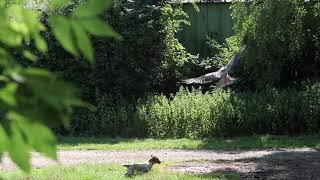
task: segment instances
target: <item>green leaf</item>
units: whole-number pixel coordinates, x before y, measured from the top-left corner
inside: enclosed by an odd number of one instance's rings
[[[75,46],[73,41],[72,30],[72,26],[70,21],[66,18],[62,16],[51,16],[49,19],[50,26],[52,27],[54,35],[55,35],[57,39],[67,51],[76,56],[78,56],[78,53]]]
[[[24,70],[23,69],[23,74],[38,76],[40,76],[48,78],[55,78],[55,75],[49,71],[45,69],[37,68],[28,68]]]
[[[4,67],[6,69],[10,69],[14,66],[15,66],[16,61],[15,60],[9,53],[6,49],[0,47],[0,66]]]
[[[75,34],[77,42],[77,45],[80,50],[85,57],[91,62],[89,63],[93,63],[94,59],[94,51],[90,40],[88,35],[81,25],[76,21],[72,21],[72,24],[73,30]]]
[[[51,10],[61,8],[65,6],[65,4],[66,6],[69,1],[70,3],[70,0],[51,0],[50,5]]]
[[[0,82],[9,82],[10,81],[8,77],[1,75],[0,76]]]
[[[0,89],[0,100],[1,100],[8,105],[13,106],[17,105],[16,104],[15,94],[17,89],[17,84],[15,83],[11,83],[7,84],[4,88]]]
[[[36,44],[37,49],[43,53],[46,53],[48,49],[46,41],[37,33],[34,33],[33,35],[35,42],[35,46]]]
[[[22,76],[20,76],[22,75],[14,71],[12,72],[10,72],[10,77],[15,81],[20,83],[24,83],[25,81],[24,77]]]
[[[16,123],[12,122],[11,123],[11,133],[9,137],[9,141],[8,148],[9,154],[12,160],[23,170],[27,172],[30,172],[31,166],[29,160],[30,160],[29,147],[26,143]]]
[[[46,29],[44,25],[39,20],[40,14],[39,12],[24,8],[19,5],[19,6],[21,9],[21,16],[23,16],[19,18],[22,19],[18,22],[26,24],[30,32],[37,32],[37,33],[41,31],[45,31]]]
[[[83,19],[79,20],[79,21],[84,28],[89,32],[94,35],[99,36],[109,36],[114,37],[120,39],[122,39],[121,35],[114,31],[112,27],[102,20],[98,18],[91,18],[89,19]]]
[[[32,146],[35,150],[46,155],[47,156],[55,160],[57,160],[56,145],[57,142],[55,137],[51,130],[45,126],[39,123],[33,123],[29,125],[30,129],[25,129],[25,131]],[[41,134],[41,136],[37,135],[40,134]],[[34,133],[37,132],[36,134]]]
[[[25,35],[29,33],[29,29],[25,23],[24,24],[23,17],[23,12],[27,10],[23,9],[24,8],[18,5],[13,5],[6,8],[6,13],[7,17],[10,17],[10,21],[8,21],[8,23],[10,26],[10,28],[17,32],[22,34]]]
[[[11,112],[8,114],[8,118],[16,123],[23,132],[31,146],[33,148],[37,151],[44,154],[49,157],[56,160],[57,159],[56,148],[56,140],[54,135],[50,129],[36,121],[33,121],[15,112]]]
[[[76,8],[74,12],[71,14],[74,16],[82,18],[85,17],[91,17],[96,16],[103,13],[104,11],[105,10],[112,5],[112,0],[88,0],[86,3],[82,4]]]
[[[27,50],[23,50],[23,56],[27,59],[34,62],[37,61],[37,56],[34,55],[34,54]]]
[[[8,143],[8,137],[6,133],[1,124],[0,125],[0,159],[1,161],[1,156],[6,149],[7,149]]]
[[[27,26],[28,30],[28,33],[30,30],[30,33],[33,37],[34,38],[37,49],[44,53],[47,51],[47,45],[44,39],[41,37],[40,32],[46,30],[45,26],[38,20],[39,16],[39,14],[33,11],[24,9],[22,11],[22,15],[23,17],[21,18],[23,23],[19,22],[22,24]],[[24,36],[26,37],[24,38],[28,40],[28,36]]]
[[[25,98],[23,102],[27,103],[23,105],[20,98],[20,104],[23,108],[23,110],[17,109],[19,113],[24,115],[28,115],[29,119],[43,121],[49,124],[53,124],[62,123],[66,124],[69,120],[68,116],[71,112],[71,106],[80,101],[76,94],[76,90],[71,84],[64,82],[60,80],[55,76],[51,73],[42,69],[30,68],[19,71],[19,75],[23,78],[24,85],[20,92],[28,91],[32,91],[33,96]],[[27,104],[30,103],[30,99],[38,99],[37,109],[36,109]]]
[[[20,46],[22,44],[23,36],[20,34],[9,29],[4,29],[2,28],[0,32],[0,41],[9,46],[14,47]]]
[[[97,109],[97,107],[87,102],[80,100],[82,99],[71,98],[73,99],[69,98],[71,99],[67,99],[65,102],[70,105],[80,107],[87,108],[91,111],[96,111]]]
[[[29,33],[29,30],[26,24],[22,23],[19,22],[19,23],[15,21],[11,21],[13,22],[10,22],[10,25],[12,29],[16,32],[20,33],[25,36]]]

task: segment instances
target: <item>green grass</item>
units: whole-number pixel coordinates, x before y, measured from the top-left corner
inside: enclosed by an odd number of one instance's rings
[[[196,149],[219,150],[231,150],[254,149],[265,149],[288,148],[299,148],[303,147],[320,148],[320,136],[300,136],[296,137],[280,136],[268,136],[249,137],[245,137],[226,139],[206,139],[202,140],[192,139],[167,139],[163,140],[153,139],[134,139],[112,138],[102,138],[74,137],[60,137],[59,142],[58,149],[61,150],[131,150],[154,149]]]
[[[33,170],[30,175],[26,175],[25,173],[17,171],[13,172],[6,172],[0,174],[0,178],[7,179],[17,179],[40,180],[88,180],[95,179],[93,180],[120,179],[157,179],[161,180],[180,179],[190,180],[205,179],[240,179],[239,175],[232,174],[228,174],[218,173],[205,176],[200,176],[174,173],[165,169],[169,164],[160,165],[162,166],[157,165],[153,168],[151,172],[144,174],[138,174],[132,177],[128,178],[123,175],[126,171],[126,169],[120,165],[112,164],[101,164],[99,165],[90,165],[68,166],[58,166],[41,169]]]
[[[59,137],[59,142],[58,149],[63,150],[84,150],[88,149],[101,150],[130,150],[153,149],[200,149],[223,150],[256,149],[294,148],[305,147],[320,148],[320,136],[301,136],[297,137],[277,136],[261,136],[257,137],[244,137],[228,139],[207,139],[203,140],[189,139],[168,139],[164,140],[148,139],[133,139],[111,138],[99,138],[77,137]],[[0,172],[0,179],[12,179],[45,180],[50,179],[54,180],[65,179],[71,180],[76,179],[126,179],[123,175],[125,168],[118,164],[102,164],[98,165],[59,166],[55,166],[47,168],[33,170],[31,174],[27,175],[20,171],[8,172]],[[149,173],[145,174],[141,174],[129,179],[213,179],[240,179],[240,177],[236,175],[219,173],[208,176],[200,176],[174,173],[167,170],[168,164],[155,165],[157,166]]]

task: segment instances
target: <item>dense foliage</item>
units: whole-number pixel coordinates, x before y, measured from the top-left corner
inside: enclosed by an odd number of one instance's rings
[[[164,138],[179,138],[186,137],[199,138],[264,134],[276,134],[274,135],[319,133],[320,125],[320,84],[314,84],[305,86],[301,92],[294,89],[279,90],[271,88],[258,92],[215,91],[203,93],[199,90],[195,90],[189,91],[185,89],[181,89],[175,96],[168,97],[163,95],[151,96],[145,101],[140,100],[134,105],[126,103],[118,98],[118,103],[103,109],[104,113],[98,128],[100,132],[114,135],[147,137]],[[106,98],[104,102],[109,102]]]
[[[319,7],[320,1],[284,0],[267,0],[263,1],[257,0],[245,2],[236,2],[232,4],[232,15],[235,21],[235,37],[232,38],[236,44],[247,43],[249,46],[246,57],[243,62],[241,75],[245,78],[244,87],[252,89],[261,89],[267,86],[285,88],[292,85],[299,86],[300,82],[309,79],[319,79],[320,75],[320,61],[319,56],[320,52],[319,43],[320,45],[319,32],[320,26]]]
[[[44,68],[26,66],[27,61],[35,62],[38,58],[36,54],[46,54],[48,50],[47,43],[43,37],[43,33],[50,27],[55,37],[65,50],[78,57],[83,56],[91,62],[94,60],[94,53],[88,33],[100,36],[118,36],[112,30],[99,16],[111,5],[111,1],[99,0],[90,0],[80,5],[70,14],[66,16],[55,13],[50,14],[48,20],[50,26],[46,27],[40,20],[40,12],[24,7],[24,1],[17,1],[1,1],[0,6],[0,26],[1,30],[0,37],[0,116],[0,158],[5,151],[8,151],[10,158],[22,169],[26,171],[30,171],[30,156],[29,151],[35,150],[55,159],[57,158],[56,151],[56,140],[49,126],[64,124],[65,126],[69,121],[69,117],[72,111],[72,106],[92,107],[78,98],[74,87],[63,81],[56,75]],[[55,9],[62,5],[61,1],[53,1],[48,8]]]
[[[207,58],[200,58],[187,52],[176,36],[183,26],[189,24],[188,16],[182,9],[181,4],[170,4],[165,1],[147,0],[142,1],[116,0],[113,6],[103,17],[123,36],[121,42],[114,39],[100,38],[94,40],[94,46],[97,50],[96,57],[96,62],[93,67],[85,61],[77,61],[70,55],[66,54],[54,38],[53,33],[47,33],[45,37],[49,43],[48,56],[42,56],[40,61],[35,64],[39,67],[47,67],[73,83],[78,87],[80,96],[97,107],[97,112],[92,112],[83,108],[77,108],[74,112],[69,128],[54,128],[59,134],[124,136],[129,137],[136,136],[143,137],[147,136],[160,137],[197,137],[268,133],[279,134],[317,132],[317,105],[305,97],[313,98],[318,96],[316,90],[318,86],[313,86],[313,90],[309,92],[302,83],[309,80],[316,81],[319,77],[319,30],[319,15],[320,1],[306,2],[295,0],[273,1],[275,0],[236,2],[232,4],[232,15],[235,21],[235,35],[227,39],[227,44],[220,44],[209,36],[207,44],[210,49]],[[247,44],[248,48],[243,57],[235,74],[241,78],[241,84],[231,87],[235,91],[222,91],[201,95],[199,91],[192,93],[180,92],[175,95],[168,94],[178,92],[180,79],[195,76],[212,71],[227,63],[242,44]],[[70,14],[79,3],[74,3],[59,10],[65,14]],[[304,108],[305,114],[292,112]],[[44,15],[44,23],[48,19]],[[48,57],[56,61],[48,61]],[[186,110],[186,115],[180,112]],[[257,118],[262,113],[261,120]],[[287,100],[293,103],[286,104]]]
[[[51,1],[58,9],[50,7],[47,1],[43,1],[44,8],[28,3],[27,7],[40,10],[43,14],[17,4],[22,0],[0,2],[0,118],[0,157],[6,150],[17,165],[26,171],[30,170],[29,151],[33,149],[56,159],[55,145],[56,141],[50,127],[62,134],[92,134],[96,135],[154,137],[207,137],[264,134],[286,134],[319,133],[320,125],[320,86],[317,82],[312,85],[302,84],[317,81],[320,76],[320,1],[280,0],[259,0],[235,2],[232,6],[232,15],[235,21],[235,36],[228,39],[226,45],[221,45],[209,37],[208,44],[211,48],[210,57],[203,59],[188,53],[175,37],[182,27],[189,24],[188,16],[182,9],[181,3],[170,4],[165,1],[149,0],[138,1],[124,0],[107,1],[103,0],[73,1]],[[182,89],[174,95],[168,95],[178,90],[180,78],[191,77],[225,64],[242,44],[247,44],[248,48],[241,61],[238,75],[242,78],[242,82],[235,91],[225,90],[202,92]],[[67,126],[73,106],[83,106],[74,111],[72,120],[67,129],[56,126],[63,124]],[[96,106],[97,111],[91,112],[87,108],[92,106],[79,99],[77,95]],[[91,43],[90,35],[101,36],[112,36],[116,38],[97,38]],[[79,90],[61,80],[63,78],[74,83]],[[109,22],[121,35],[115,33],[105,21]],[[109,11],[105,13],[105,8],[113,6]],[[89,61],[77,61],[85,58]]]
[[[127,129],[125,125],[131,126],[128,131],[138,131],[139,129],[128,121],[119,120],[119,122],[114,122],[119,118],[109,119],[110,115],[105,111],[117,105],[116,99],[120,97],[127,103],[135,103],[137,98],[143,97],[147,94],[154,92],[167,93],[178,91],[178,83],[181,78],[194,73],[191,69],[196,69],[200,72],[201,68],[197,68],[197,58],[188,53],[175,37],[176,33],[181,30],[182,24],[188,24],[187,15],[183,12],[180,4],[173,5],[156,1],[143,1],[135,2],[123,0],[121,1],[115,1],[114,6],[108,12],[105,17],[115,30],[123,37],[121,41],[100,38],[95,40],[96,54],[96,62],[93,68],[86,63],[76,61],[70,56],[65,54],[49,32],[46,36],[49,42],[49,56],[45,56],[36,66],[47,67],[63,76],[67,80],[72,82],[80,89],[81,97],[97,106],[97,111],[93,113],[85,109],[81,108],[76,109],[71,123],[68,129],[57,128],[57,132],[64,134],[98,134],[117,135],[113,130],[120,128],[115,124],[123,124],[123,128]],[[61,10],[66,13],[70,12],[78,4],[74,4]],[[108,124],[109,129],[103,129],[99,128],[101,123]],[[129,135],[129,132],[117,130],[121,136],[125,134]],[[48,57],[55,59],[55,61],[47,61]]]
[[[105,94],[116,94],[128,97],[128,96],[141,97],[150,92],[174,92],[178,90],[177,83],[183,75],[188,73],[187,62],[195,57],[188,53],[175,36],[181,30],[181,26],[185,24],[189,24],[188,15],[183,11],[181,4],[170,4],[163,2],[149,0],[145,1],[134,2],[126,0],[117,1],[114,7],[107,16],[108,20],[118,32],[124,36],[124,41],[115,43],[108,41],[101,42],[99,46],[101,54],[98,58],[107,55],[108,59],[102,58],[98,62],[95,71],[98,76],[96,80],[100,82],[98,86]],[[103,45],[113,48],[103,48]],[[108,49],[107,51],[102,49]]]
[[[309,86],[303,91],[297,91],[293,89],[284,90],[280,91],[275,89],[267,89],[258,93],[252,92],[239,93],[230,91],[220,91],[208,92],[204,94],[198,91],[189,92],[182,89],[172,100],[164,96],[158,96],[152,97],[146,105],[140,106],[139,112],[142,118],[147,118],[148,126],[150,135],[156,137],[205,137],[251,135],[260,134],[290,134],[313,133],[318,133],[320,124],[319,115],[320,115],[319,106],[320,99],[319,84]]]
[[[307,85],[300,91],[293,89],[279,90],[271,88],[258,92],[215,91],[203,93],[199,90],[189,91],[185,89],[181,89],[175,96],[166,96],[162,95],[150,96],[145,100],[138,100],[135,104],[127,102],[124,98],[118,97],[106,97],[100,100],[100,109],[98,117],[99,120],[94,128],[90,127],[94,134],[99,135],[107,134],[113,137],[121,136],[126,137],[137,136],[135,137],[178,138],[186,137],[199,138],[229,136],[251,135],[262,134],[275,134],[279,135],[290,134],[306,134],[319,133],[320,125],[320,84]]]
[[[248,96],[249,100],[242,103],[251,106],[251,95],[263,98],[263,93],[267,93],[266,87],[291,87],[287,94],[287,90],[279,91],[280,90],[269,91],[280,93],[279,98],[300,94],[302,89],[301,82],[310,79],[315,80],[318,76],[319,33],[318,14],[319,3],[315,4],[292,0],[278,1],[267,0],[259,3],[255,1],[243,3],[235,2],[232,6],[232,15],[235,21],[235,36],[229,38],[226,45],[220,45],[212,37],[208,37],[208,44],[210,48],[209,57],[202,59],[188,53],[175,37],[176,34],[184,24],[189,24],[187,15],[182,10],[181,5],[149,0],[149,1],[134,2],[125,0],[115,1],[114,7],[106,14],[106,18],[123,37],[123,41],[110,41],[110,39],[97,39],[94,44],[98,50],[96,66],[92,68],[85,63],[80,64],[61,53],[52,40],[50,57],[58,57],[64,61],[57,63],[49,62],[48,66],[55,71],[60,71],[65,78],[74,82],[81,90],[82,97],[96,105],[98,110],[93,113],[84,109],[76,109],[70,127],[63,130],[59,127],[58,132],[65,134],[94,134],[116,136],[156,136],[165,137],[160,133],[145,134],[157,126],[156,122],[165,123],[163,119],[147,113],[143,119],[137,115],[137,99],[140,98],[138,105],[153,108],[149,103],[151,95],[146,105],[145,94],[162,93],[167,95],[154,98],[165,98],[169,93],[177,91],[180,78],[195,76],[215,69],[226,64],[242,44],[246,43],[249,47],[240,62],[239,70],[235,73],[242,78],[241,85],[237,86],[237,90],[252,90],[247,93],[243,92],[242,96]],[[216,136],[233,134],[220,129],[205,130],[200,128],[194,135],[187,129],[171,126],[172,130],[162,129],[167,132],[166,136],[183,137],[187,136],[204,137],[208,135]],[[245,129],[253,129],[252,132],[239,130],[240,134],[269,133],[299,133],[299,130],[288,130],[288,122],[281,130],[280,125],[272,130],[260,131],[255,125],[257,119],[251,121],[252,117],[246,122],[247,116],[242,114],[236,117],[231,117],[235,120],[243,116],[243,123],[247,123]],[[181,125],[193,130],[192,125],[201,122],[201,116],[199,121],[195,119],[189,121],[185,119]],[[265,106],[268,101],[276,96],[266,94],[270,99],[261,99],[261,106]],[[209,123],[216,120],[203,115],[204,119]],[[173,99],[179,104],[178,96],[167,99],[168,103]],[[235,108],[241,108],[241,103],[234,103]],[[270,125],[267,114],[263,121]],[[226,99],[233,97],[228,94],[235,94],[227,91]],[[303,128],[302,132],[312,132]],[[282,116],[278,115],[277,120],[281,120]],[[203,100],[198,93],[199,101]],[[276,7],[284,7],[285,11]],[[260,93],[255,93],[256,90],[263,91]],[[217,112],[223,109],[217,108]],[[214,99],[208,98],[215,103]],[[291,101],[299,101],[295,99]]]

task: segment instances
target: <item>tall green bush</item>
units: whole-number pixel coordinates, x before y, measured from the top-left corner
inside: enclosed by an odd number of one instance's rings
[[[319,25],[318,6],[319,2],[312,1],[308,2],[297,0],[267,0],[263,1],[257,0],[251,1],[237,1],[232,4],[232,14],[235,24],[234,26],[235,34],[234,40],[239,44],[247,44],[248,46],[246,57],[242,60],[242,67],[241,74],[246,80],[245,86],[249,88],[256,88],[260,89],[267,86],[280,87],[286,87],[309,78],[315,78],[319,77],[319,60],[318,58],[319,50],[318,46],[319,42]]]
[[[128,0],[116,1],[114,8],[105,16],[112,25],[123,37],[123,41],[117,42],[106,40],[99,40],[97,45],[100,50],[98,55],[98,59],[95,71],[96,87],[102,92],[110,94],[120,94],[124,96],[132,96],[141,97],[147,93],[152,92],[175,92],[177,89],[177,82],[189,69],[185,67],[191,58],[196,58],[188,53],[176,37],[177,32],[181,30],[181,25],[189,23],[187,14],[182,9],[182,4],[177,4],[171,5],[166,2],[162,2],[153,0],[133,2]]]
[[[176,34],[181,28],[183,24],[189,24],[187,15],[182,10],[181,4],[169,4],[164,1],[148,0],[140,1],[116,0],[112,9],[103,17],[122,35],[123,40],[119,42],[112,39],[95,38],[94,45],[97,49],[95,66],[91,67],[86,61],[77,61],[71,56],[66,54],[50,33],[46,34],[48,42],[49,55],[42,58],[37,65],[43,67],[47,67],[73,83],[81,90],[79,94],[87,101],[97,106],[97,112],[93,113],[81,108],[75,110],[69,129],[58,128],[56,131],[62,134],[94,134],[114,136],[129,136],[178,137],[197,137],[259,134],[266,133],[283,134],[305,132],[316,132],[318,127],[317,115],[318,111],[316,101],[318,97],[311,93],[316,91],[316,87],[311,88],[307,91],[300,91],[292,89],[282,90],[273,89],[268,87],[287,87],[291,84],[310,78],[319,78],[319,52],[320,48],[319,37],[319,1],[315,4],[295,0],[273,1],[250,1],[232,4],[236,35],[227,40],[227,47],[220,46],[213,39],[209,39],[209,45],[213,47],[212,56],[205,60],[196,57],[187,52],[176,38]],[[240,62],[238,72],[242,82],[242,89],[260,89],[261,92],[246,92],[240,93],[229,91],[208,92],[203,94],[197,91],[188,92],[182,89],[176,96],[168,97],[164,95],[151,96],[145,101],[145,95],[151,93],[162,93],[167,95],[178,90],[177,82],[181,79],[198,75],[212,67],[225,65],[242,44],[247,44],[248,48]],[[77,2],[59,11],[67,14],[72,12]],[[303,114],[293,112],[303,108]],[[58,61],[45,61],[49,57]]]
[[[44,56],[37,64],[37,66],[46,67],[58,73],[67,80],[72,82],[81,90],[80,93],[83,99],[90,102],[98,107],[97,113],[92,114],[90,111],[82,108],[76,109],[70,127],[66,129],[60,128],[55,130],[62,134],[95,134],[114,135],[117,127],[109,117],[104,117],[106,111],[118,104],[116,98],[107,98],[108,104],[101,100],[107,97],[122,97],[126,103],[134,104],[137,99],[151,92],[163,92],[168,94],[177,90],[177,82],[183,75],[192,72],[189,67],[191,66],[195,57],[188,53],[175,37],[176,33],[180,30],[182,24],[188,24],[188,17],[182,10],[181,4],[171,5],[165,2],[150,0],[135,2],[127,0],[116,0],[112,8],[104,16],[116,31],[120,33],[123,37],[122,41],[118,41],[108,38],[103,38],[95,39],[94,44],[97,51],[96,56],[96,62],[93,68],[86,62],[79,62],[64,52],[54,39],[51,33],[46,34],[49,44],[49,56]],[[75,2],[59,10],[59,13],[68,14],[78,5],[77,0]],[[110,125],[103,127],[106,129],[96,128],[102,120],[108,122],[103,122]],[[48,57],[57,61],[46,61]],[[108,133],[106,127],[110,128]],[[44,15],[44,21],[47,21]]]
[[[291,89],[279,90],[272,88],[268,88],[259,92],[236,92],[227,90],[209,91],[204,93],[200,90],[189,90],[181,88],[175,96],[155,95],[150,95],[145,99],[140,99],[134,103],[127,101],[125,97],[105,96],[100,96],[99,101],[98,111],[89,115],[90,122],[87,126],[88,132],[81,132],[88,134],[130,137],[178,138],[183,138],[185,137],[198,138],[267,134],[284,135],[292,135],[314,133],[319,133],[320,125],[320,85],[319,84],[306,84],[302,90]],[[69,128],[86,128],[74,125]],[[80,129],[71,129],[71,131],[77,132]]]
[[[177,37],[177,33],[182,30],[183,25],[190,25],[189,17],[187,13],[184,12],[182,8],[182,4],[178,3],[174,3],[170,4],[166,2],[162,2],[160,10],[161,12],[159,21],[162,27],[161,32],[163,47],[162,52],[161,64],[156,78],[154,82],[154,89],[156,92],[165,93],[169,94],[178,90],[177,82],[179,82],[186,74],[190,74],[193,63],[197,60],[197,56],[195,56],[187,52],[185,48],[179,41]]]
[[[168,97],[161,95],[150,97],[146,103],[138,105],[138,110],[139,118],[142,118],[141,122],[147,122],[148,131],[148,135],[154,137],[173,138],[190,137],[197,138],[227,136],[251,135],[260,134],[289,134],[318,133],[320,123],[319,112],[320,114],[319,103],[320,94],[319,91],[319,84],[306,86],[303,91],[298,91],[294,89],[280,90],[269,88],[260,92],[244,92],[222,91],[216,91],[203,93],[198,90],[189,91],[181,88],[175,97]]]

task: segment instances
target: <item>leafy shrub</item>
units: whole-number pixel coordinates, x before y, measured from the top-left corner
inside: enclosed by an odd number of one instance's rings
[[[100,95],[98,98],[98,110],[96,114],[92,117],[91,123],[91,127],[87,129],[97,135],[108,135],[112,137],[142,137],[145,135],[146,127],[146,123],[141,121],[142,119],[136,118],[136,108],[135,104],[129,102],[124,98],[120,96],[117,97],[113,96]]]
[[[240,1],[232,4],[232,16],[235,21],[234,29],[235,33],[233,40],[238,44],[249,44],[245,57],[242,62],[242,66],[241,74],[247,82],[245,86],[250,89],[262,89],[267,86],[276,87],[287,87],[294,83],[303,81],[309,78],[318,78],[320,74],[319,71],[319,32],[320,24],[318,12],[319,2],[313,1],[308,2],[297,0],[266,0],[264,1],[256,0],[245,2]]]
[[[96,113],[92,113],[84,108],[79,108],[75,109],[70,126],[66,129],[57,127],[55,131],[65,135],[70,134],[76,135],[83,134],[101,134],[115,136],[119,132],[118,136],[124,136],[132,134],[130,130],[126,133],[116,130],[120,123],[122,128],[129,129],[134,127],[125,127],[123,122],[116,123],[116,117],[112,118],[107,113],[116,114],[113,107],[118,105],[122,107],[128,105],[128,112],[135,102],[137,98],[142,97],[146,94],[152,92],[163,92],[168,94],[177,90],[177,81],[184,75],[192,72],[190,67],[196,65],[191,63],[197,58],[187,52],[175,37],[176,33],[180,30],[182,24],[188,24],[187,16],[182,10],[181,5],[170,5],[164,2],[150,0],[135,2],[127,0],[116,0],[112,9],[111,9],[103,16],[112,26],[118,32],[122,35],[123,41],[115,41],[114,39],[104,38],[95,39],[94,44],[96,51],[96,62],[94,67],[83,61],[77,61],[71,56],[65,52],[53,37],[52,33],[47,33],[46,38],[49,43],[48,56],[44,56],[37,62],[36,66],[46,67],[62,76],[66,80],[70,81],[80,89],[80,96],[87,101],[97,106],[98,108]],[[62,8],[56,13],[63,14],[69,14],[80,3],[76,0]],[[114,98],[110,99],[110,97],[121,97],[121,104]],[[46,22],[46,16],[44,16],[42,21]],[[101,121],[105,121],[101,126]]]
[[[190,25],[189,18],[188,14],[182,10],[182,4],[174,4],[162,3],[160,10],[161,12],[160,16],[159,21],[163,29],[160,30],[163,41],[162,42],[163,44],[161,64],[158,72],[154,82],[154,90],[157,92],[169,94],[178,90],[177,82],[188,73],[189,76],[192,71],[193,63],[199,58],[187,52],[185,48],[179,41],[176,36],[178,32],[182,30],[183,25]]]
[[[123,41],[120,42],[110,41],[110,39],[103,40],[99,40],[97,44],[99,51],[95,72],[96,86],[100,91],[109,94],[120,94],[125,97],[133,95],[137,97],[141,97],[150,92],[174,92],[178,90],[176,82],[185,74],[189,73],[188,62],[196,58],[186,51],[176,37],[177,32],[181,30],[182,25],[189,23],[187,14],[182,9],[182,4],[173,5],[166,3],[153,0],[135,2],[127,0],[116,1],[114,8],[110,12],[106,14],[106,18],[111,24],[123,37]]]
[[[243,135],[266,134],[289,134],[312,133],[318,133],[320,122],[319,117],[320,109],[319,103],[320,97],[319,84],[307,86],[303,91],[299,91],[292,89],[285,90],[267,89],[258,93],[254,92],[239,93],[230,91],[219,91],[207,92],[203,94],[198,90],[189,91],[181,88],[175,97],[168,97],[161,95],[155,96],[151,96],[145,104],[138,105],[138,114],[142,122],[147,122],[150,136],[167,138],[178,137],[206,137],[229,136]]]
[[[318,98],[317,86],[309,86],[301,91],[292,89],[278,90],[264,87],[285,86],[290,82],[319,77],[320,48],[319,3],[307,5],[297,0],[274,1],[268,0],[259,4],[246,2],[233,4],[233,16],[236,21],[235,27],[236,35],[228,39],[226,46],[221,46],[213,39],[209,39],[209,44],[212,48],[211,57],[205,60],[199,58],[188,53],[175,36],[183,24],[188,24],[188,16],[182,10],[180,4],[172,5],[160,1],[150,0],[135,2],[127,0],[116,0],[113,8],[104,17],[123,37],[123,41],[119,42],[112,39],[95,39],[95,46],[97,51],[95,68],[90,67],[88,63],[81,61],[76,61],[71,56],[66,54],[52,37],[50,33],[46,35],[48,42],[49,55],[43,59],[51,58],[57,61],[39,61],[38,66],[47,67],[75,84],[81,91],[81,97],[97,106],[97,111],[93,113],[81,108],[75,110],[71,124],[68,129],[57,129],[56,131],[63,134],[88,134],[117,136],[198,137],[243,135],[267,133],[282,134],[309,132],[317,132],[319,128],[319,111],[317,102]],[[155,92],[168,94],[177,90],[177,81],[182,78],[200,74],[209,67],[225,65],[243,42],[249,45],[244,58],[240,62],[243,69],[238,72],[245,81],[243,85],[244,89],[262,89],[260,93],[248,92],[239,93],[228,91],[207,92],[203,94],[198,91],[180,90],[175,97],[168,97],[164,95],[149,96],[147,100],[143,98],[146,93]],[[68,14],[78,3],[74,3],[59,12]],[[277,11],[282,8],[287,11]],[[141,99],[136,102],[137,97]]]

